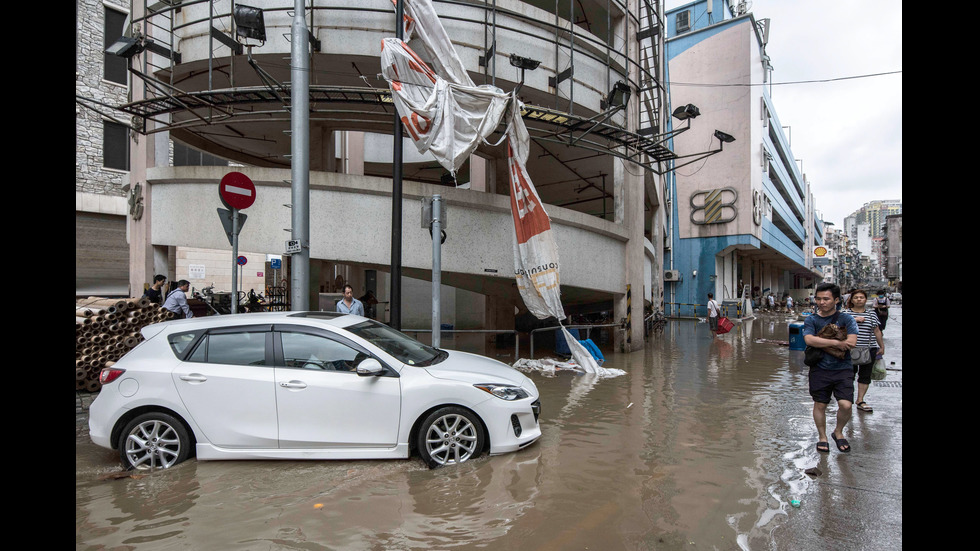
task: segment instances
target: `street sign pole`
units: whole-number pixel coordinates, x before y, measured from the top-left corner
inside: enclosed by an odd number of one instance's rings
[[[239,209],[232,209],[232,256],[233,260],[232,279],[232,290],[231,313],[236,315],[238,303],[238,273],[237,266],[239,235]]]
[[[245,175],[239,172],[232,172],[225,175],[219,184],[219,196],[224,204],[230,211],[231,232],[228,232],[228,215],[219,208],[218,212],[232,245],[233,268],[232,273],[232,291],[233,299],[231,303],[231,314],[237,313],[238,299],[238,257],[239,235],[241,226],[244,222],[245,215],[239,213],[240,209],[248,208],[254,203],[256,195],[254,183]]]

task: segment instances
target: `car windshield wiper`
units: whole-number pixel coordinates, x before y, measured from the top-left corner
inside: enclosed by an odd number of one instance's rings
[[[429,366],[437,364],[442,362],[447,358],[449,354],[444,350],[438,349],[434,349],[437,353],[433,357],[428,360],[414,364],[417,366]]]

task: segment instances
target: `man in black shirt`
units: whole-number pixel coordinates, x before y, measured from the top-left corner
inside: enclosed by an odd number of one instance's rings
[[[166,281],[166,276],[157,274],[154,278],[153,285],[146,289],[143,296],[148,297],[150,301],[158,305],[162,305],[162,288]]]

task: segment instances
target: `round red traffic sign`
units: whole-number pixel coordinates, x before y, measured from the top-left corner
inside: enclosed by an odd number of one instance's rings
[[[223,177],[219,185],[219,195],[224,204],[230,208],[235,209],[244,209],[250,207],[254,202],[256,194],[254,183],[244,174],[240,172],[230,172]]]

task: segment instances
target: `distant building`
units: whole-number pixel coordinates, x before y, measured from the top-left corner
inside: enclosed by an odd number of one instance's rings
[[[902,214],[885,216],[885,238],[882,247],[882,249],[886,262],[884,269],[884,275],[888,282],[889,286],[894,287],[901,292],[903,281],[902,258]]]

